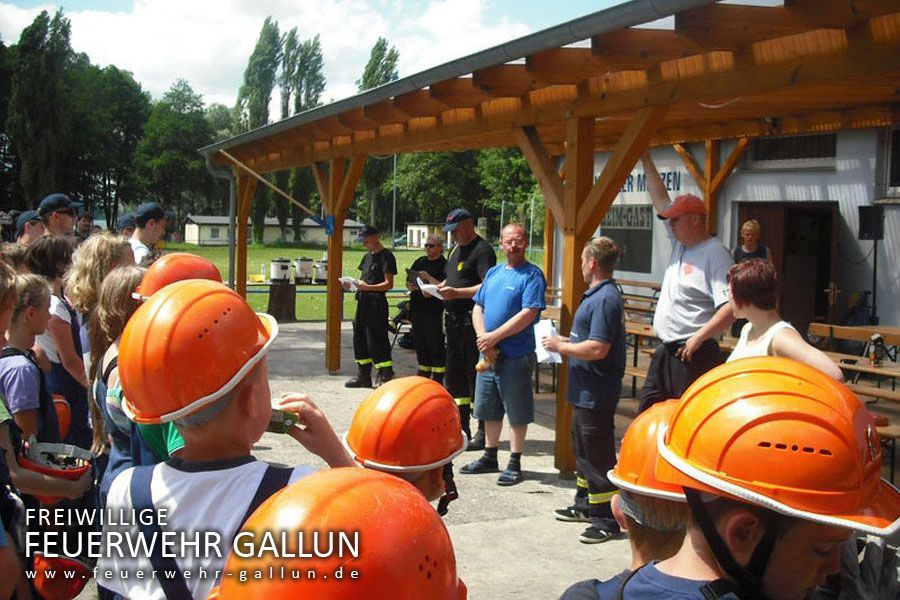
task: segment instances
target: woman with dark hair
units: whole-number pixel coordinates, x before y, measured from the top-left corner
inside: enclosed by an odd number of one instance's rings
[[[748,323],[742,328],[738,342],[727,360],[731,361],[752,356],[777,356],[790,358],[807,364],[842,382],[844,378],[839,367],[822,352],[806,343],[791,324],[781,319],[777,309],[778,278],[773,265],[767,260],[756,258],[732,266],[729,272],[729,286],[734,317],[747,319]]]
[[[63,281],[72,261],[74,247],[71,239],[60,236],[44,236],[29,247],[27,262],[30,272],[44,276],[50,283],[53,292],[50,301],[50,318],[46,332],[36,337],[36,343],[45,353],[51,364],[51,369],[47,381],[50,393],[63,395],[69,405],[72,417],[68,433],[63,441],[87,449],[91,449],[92,437],[88,416],[87,376],[83,364],[80,334],[80,317],[65,296],[63,289]]]

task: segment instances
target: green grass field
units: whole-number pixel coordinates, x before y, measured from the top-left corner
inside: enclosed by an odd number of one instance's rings
[[[264,275],[268,281],[271,260],[278,258],[296,259],[306,257],[317,261],[321,259],[325,250],[322,246],[310,246],[289,247],[262,245],[249,245],[247,275]],[[298,287],[296,306],[297,319],[303,321],[320,321],[325,319],[326,296],[324,285],[303,285]],[[226,280],[228,272],[228,248],[224,246],[198,246],[190,244],[166,243],[165,251],[180,251],[193,253],[206,257],[216,265]],[[343,273],[349,276],[359,276],[358,267],[366,251],[360,245],[344,246],[343,257]],[[394,248],[399,273],[403,273],[424,252],[420,249]],[[267,288],[248,286],[248,300],[255,311],[266,311],[268,303]],[[344,294],[344,319],[351,319],[356,309],[356,303],[352,294]],[[543,253],[539,247],[531,250],[531,261],[541,266]],[[398,276],[395,280],[394,290],[405,289],[404,279]],[[392,299],[390,303],[394,307],[400,299]],[[498,251],[498,260],[503,261],[502,253]],[[391,307],[391,317],[396,313],[396,309]],[[330,270],[329,276],[339,276]]]

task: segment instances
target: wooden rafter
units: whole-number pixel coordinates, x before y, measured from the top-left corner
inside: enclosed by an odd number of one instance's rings
[[[668,110],[667,106],[652,106],[637,112],[632,122],[625,131],[606,163],[596,183],[592,188],[577,211],[578,230],[581,235],[589,235],[597,228],[620,190],[623,183],[641,155],[646,151],[653,135],[662,122]]]
[[[533,127],[515,128],[514,133],[519,147],[527,161],[533,174],[541,187],[545,200],[546,205],[551,211],[557,221],[563,222],[563,185],[553,161],[547,152],[540,138]]]
[[[684,145],[679,143],[677,144],[673,144],[673,147],[698,186],[702,188],[705,184],[705,175],[688,148]]]

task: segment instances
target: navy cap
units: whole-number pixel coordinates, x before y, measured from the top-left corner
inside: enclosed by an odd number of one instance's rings
[[[29,210],[21,213],[16,220],[16,234],[18,238],[23,232],[26,224],[31,221],[39,220],[41,218],[37,210]]]
[[[135,222],[134,217],[132,213],[125,213],[118,218],[116,225],[116,229],[120,230],[131,227],[131,228],[135,227]]]
[[[360,230],[357,235],[357,239],[362,239],[369,236],[374,235],[379,235],[379,230],[375,227],[371,225],[364,225]]]
[[[443,227],[443,231],[448,232],[454,231],[458,226],[460,222],[467,220],[474,220],[472,213],[465,209],[459,208],[452,211],[447,215],[445,224]]]
[[[55,193],[47,196],[40,202],[38,210],[39,215],[43,216],[50,213],[69,208],[76,209],[80,207],[80,204],[72,201],[67,195],[60,193]]]
[[[137,226],[142,227],[150,220],[160,220],[164,218],[168,218],[168,214],[158,202],[145,202],[138,207],[132,215]]]

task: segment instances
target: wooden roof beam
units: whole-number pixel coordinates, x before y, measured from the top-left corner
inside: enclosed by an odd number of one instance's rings
[[[429,91],[430,95],[450,108],[474,108],[491,97],[476,86],[471,78],[460,77],[451,79],[436,83],[430,86]]]
[[[394,98],[394,106],[411,117],[435,117],[440,115],[443,111],[448,110],[448,106],[434,97],[427,89],[420,89]]]
[[[336,117],[342,125],[355,131],[368,131],[375,130],[379,123],[365,115],[363,108],[360,107],[343,112]]]
[[[586,79],[596,72],[592,60],[593,56],[590,48],[556,48],[535,54],[526,58],[526,70],[542,82],[551,85],[576,83]]]
[[[490,67],[473,73],[473,82],[475,86],[491,96],[496,98],[503,97],[518,97],[525,96],[530,91],[540,87],[534,75],[529,72],[525,64],[504,64]]]
[[[701,8],[680,12],[675,15],[675,33],[687,38],[707,50],[730,50],[746,46],[758,41],[789,36],[820,27],[805,20],[798,19],[795,12],[787,10],[783,7],[767,7],[715,4]]]
[[[377,122],[379,126],[384,125],[391,125],[404,122],[409,119],[409,115],[395,106],[392,99],[388,99],[378,103],[364,107],[363,111],[366,117]]]
[[[900,11],[900,4],[894,0],[784,0],[785,7],[795,20],[827,28],[847,28],[869,19]]]
[[[627,70],[646,70],[664,61],[687,57],[705,52],[704,48],[674,31],[668,30],[625,28],[592,38],[591,42],[592,62],[595,75],[608,71]]]

